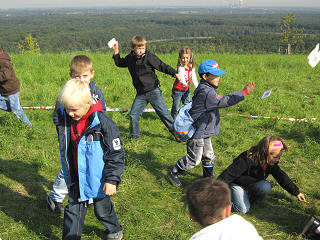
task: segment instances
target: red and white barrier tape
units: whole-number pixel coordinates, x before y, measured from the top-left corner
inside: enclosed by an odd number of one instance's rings
[[[290,121],[297,122],[311,122],[316,120],[316,118],[311,118],[309,119],[305,118],[301,119],[293,118],[288,118],[272,117],[260,116],[246,115],[238,114],[226,113],[221,114],[224,116],[236,116],[248,118],[265,119],[273,119]],[[116,108],[106,107],[106,111],[109,112],[129,112],[130,110],[130,108]],[[38,107],[21,107],[24,109],[36,109],[51,110],[55,108],[54,106],[40,106]],[[156,111],[152,108],[147,108],[143,111],[146,112],[154,112]]]
[[[236,116],[249,118],[266,119],[272,119],[283,120],[297,122],[311,122],[316,120],[316,118],[311,118],[309,119],[305,118],[301,119],[293,118],[287,118],[271,117],[260,116],[246,115],[236,114],[226,113],[221,114],[224,116]]]

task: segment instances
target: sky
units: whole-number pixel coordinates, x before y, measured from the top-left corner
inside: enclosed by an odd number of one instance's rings
[[[100,7],[98,6],[107,7],[118,7],[131,6],[142,7],[140,6],[151,7],[178,6],[187,7],[198,6],[196,7],[215,6],[227,6],[233,3],[236,3],[240,0],[159,0],[114,0],[0,0],[0,8],[27,8],[70,7]],[[320,0],[244,0],[245,7],[275,7],[279,6],[284,7],[320,7]]]

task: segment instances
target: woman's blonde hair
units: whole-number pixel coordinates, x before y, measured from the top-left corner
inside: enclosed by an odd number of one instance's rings
[[[264,166],[267,164],[267,160],[269,153],[269,146],[272,141],[281,141],[283,145],[283,150],[287,151],[289,148],[281,138],[277,136],[271,135],[273,136],[267,136],[262,139],[257,145],[253,146],[248,150],[247,155],[248,159],[252,161],[254,165],[259,166],[257,165]]]
[[[89,102],[91,106],[92,104],[92,98],[90,90],[88,84],[83,81],[79,79],[72,79],[68,81],[67,82],[61,91],[58,97],[59,102],[66,108],[68,108],[71,106],[83,106]]]
[[[179,52],[179,55],[178,59],[177,68],[181,66],[183,66],[182,62],[181,58],[182,59],[183,54],[188,54],[190,57],[189,67],[194,68],[193,54],[190,48],[186,47],[182,48]]]

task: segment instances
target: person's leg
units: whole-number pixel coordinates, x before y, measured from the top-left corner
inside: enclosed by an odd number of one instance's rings
[[[165,104],[160,88],[157,88],[147,93],[147,98],[150,103],[155,110],[160,119],[165,125],[169,131],[173,134],[173,119],[166,105]]]
[[[171,115],[174,120],[178,112],[179,106],[180,108],[180,103],[182,96],[183,92],[180,91],[174,88],[172,90],[172,97],[173,101],[171,111]]]
[[[31,124],[28,118],[24,112],[20,105],[19,94],[19,92],[16,93],[8,96],[8,102],[10,109],[10,111],[14,113],[18,119],[22,120],[24,122],[29,126],[31,126]]]
[[[95,215],[97,218],[102,224],[106,228],[105,232],[107,235],[107,239],[120,239],[121,236],[122,238],[122,228],[118,221],[116,213],[110,197],[106,196],[105,198],[99,199],[94,199],[94,209]]]
[[[247,191],[242,187],[238,185],[231,183],[229,187],[230,187],[231,193],[231,199],[232,211],[235,212],[239,212],[243,214],[246,214],[249,210],[251,205],[250,204],[250,200],[249,202]]]
[[[49,208],[52,212],[63,213],[64,209],[63,208],[62,203],[64,199],[68,193],[68,189],[66,184],[65,181],[63,171],[61,168],[56,178],[54,184],[53,182],[53,187],[49,195],[47,200]]]
[[[203,176],[204,177],[213,177],[214,166],[216,155],[215,157],[214,151],[212,146],[211,137],[204,139],[204,146],[202,158]]]
[[[190,98],[190,89],[186,90],[188,91],[183,92],[183,94],[181,99],[183,104],[187,103],[191,101]]]
[[[194,167],[200,163],[202,158],[204,143],[204,139],[191,139],[187,141],[187,155],[179,159],[176,164],[173,168],[168,174],[168,177],[171,182],[175,185],[179,187],[183,187],[178,177],[178,175]]]
[[[130,111],[130,129],[131,137],[135,139],[139,139],[140,137],[140,118],[148,102],[146,99],[145,94],[141,95],[136,95]]]
[[[6,97],[5,97],[0,94],[0,109],[6,111],[10,111],[10,109],[8,101],[6,99]]]
[[[271,192],[273,186],[272,185],[269,181],[263,180],[261,180],[248,186],[248,191],[249,199],[251,204],[260,201],[270,192]]]
[[[79,203],[78,200],[80,196],[79,195],[79,190],[77,184],[74,184],[70,189],[68,205],[66,207],[64,212],[63,227],[63,234],[62,239],[65,240],[80,240],[84,223],[85,217],[87,210],[86,204],[83,202]]]

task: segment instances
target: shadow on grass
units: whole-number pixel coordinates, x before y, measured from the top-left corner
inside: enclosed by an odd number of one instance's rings
[[[140,136],[147,136],[153,138],[166,138],[166,139],[174,141],[174,138],[169,131],[165,129],[164,132],[168,131],[167,132],[171,135],[165,136],[167,135],[158,134],[154,134],[147,131],[144,131],[140,129]],[[121,136],[122,139],[130,139],[130,129],[128,128],[126,128],[120,125],[118,125],[118,126]],[[161,123],[163,126],[165,125]]]
[[[278,193],[272,192],[262,201],[256,205],[253,206],[249,213],[251,215],[258,219],[277,225],[277,230],[284,232],[288,234],[292,234],[296,233],[300,234],[305,223],[309,216],[305,211],[300,202],[296,199],[289,198],[286,194],[277,192]],[[259,225],[259,222],[256,223]]]
[[[315,142],[320,143],[320,129],[319,125],[317,125],[310,123],[295,123],[295,124],[290,127],[291,128],[286,128],[276,129],[277,132],[285,139],[291,139],[296,141],[300,143],[304,143],[306,140],[308,138],[315,141]]]
[[[0,184],[1,205],[1,211],[5,213],[9,217],[19,224],[23,224],[28,230],[34,232],[41,239],[60,239],[53,232],[51,226],[55,225],[60,228],[62,225],[62,219],[58,216],[50,212],[47,208],[46,200],[47,194],[42,186],[45,185],[51,188],[52,184],[46,179],[39,174],[39,167],[35,164],[29,164],[12,159],[6,160],[0,158],[0,173],[10,179],[19,183],[9,187],[3,184]]]

